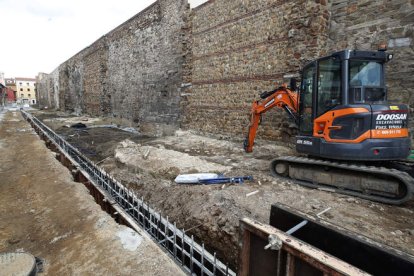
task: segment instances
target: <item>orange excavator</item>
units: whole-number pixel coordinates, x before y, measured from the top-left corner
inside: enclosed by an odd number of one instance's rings
[[[331,191],[389,204],[401,204],[411,199],[414,189],[414,179],[407,173],[409,169],[402,161],[409,155],[411,148],[411,141],[408,130],[408,106],[403,104],[389,104],[387,100],[387,90],[385,80],[385,63],[392,59],[392,54],[388,54],[385,50],[370,51],[344,50],[310,62],[303,68],[300,89],[296,88],[295,81],[291,81],[290,87],[284,85],[272,91],[261,93],[261,100],[253,102],[249,130],[244,144],[245,152],[252,152],[256,134],[262,114],[276,107],[285,110],[298,127],[298,134],[296,138],[296,150],[303,156],[287,156],[274,159],[271,163],[270,168],[273,175],[292,179],[296,182],[307,187]]]

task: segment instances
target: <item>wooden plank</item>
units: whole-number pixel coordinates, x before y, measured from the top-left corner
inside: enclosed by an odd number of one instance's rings
[[[369,274],[335,257],[287,234],[269,225],[260,223],[248,218],[241,219],[241,226],[244,231],[248,231],[266,240],[269,235],[274,235],[281,239],[283,244],[282,249],[291,255],[304,261],[317,268],[323,273],[330,275],[369,275]],[[292,270],[287,270],[287,274]],[[289,266],[293,266],[291,262]]]
[[[244,229],[243,228],[242,238],[242,242],[240,254],[240,262],[239,275],[242,276],[248,276],[250,267],[249,265],[250,263],[250,232]]]
[[[289,276],[294,276],[295,274],[295,257],[291,254],[288,253],[287,255],[286,270],[286,275]]]

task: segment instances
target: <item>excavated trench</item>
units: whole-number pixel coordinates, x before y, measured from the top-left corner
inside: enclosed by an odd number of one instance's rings
[[[100,168],[85,155],[96,157],[93,150],[89,150],[84,154],[80,150],[67,143],[64,139],[34,117],[26,113],[22,113],[41,138],[44,140],[47,147],[56,153],[56,158],[71,171],[75,181],[82,183],[87,187],[90,193],[101,207],[105,211],[113,217],[117,223],[134,228],[139,227],[147,232],[159,245],[165,252],[170,254],[174,261],[178,264],[182,266],[185,271],[193,275],[235,275],[228,265],[224,265],[216,256],[216,253],[210,254],[204,243],[199,244],[197,239],[188,235],[190,229],[184,230],[180,230],[175,223],[171,222],[168,217],[165,218],[141,198],[140,199],[130,190]],[[140,140],[147,140],[145,137],[136,139]],[[97,137],[103,137],[101,132]],[[125,138],[121,134],[118,137]]]
[[[113,127],[104,126],[72,127],[66,125],[55,128],[55,132],[92,161],[101,166],[125,186],[135,192],[137,196],[141,197],[161,211],[166,216],[176,222],[178,229],[185,229],[189,235],[194,236],[194,240],[200,243],[204,240],[206,250],[217,253],[217,257],[227,263],[231,269],[237,270],[239,246],[238,221],[243,215],[235,209],[233,213],[239,213],[232,224],[236,226],[231,229],[226,218],[220,219],[221,210],[218,206],[204,210],[202,215],[187,212],[193,207],[182,206],[179,198],[193,197],[193,192],[181,189],[181,187],[171,187],[168,183],[180,172],[174,168],[170,171],[144,172],[133,166],[124,164],[114,159],[114,154],[118,144],[127,139],[137,144],[154,145],[155,138],[144,136]],[[110,208],[110,204],[103,201],[103,197],[93,189],[93,185],[88,184],[83,176],[75,175],[76,180],[85,184],[104,210],[112,214],[116,212]],[[191,156],[195,156],[201,153],[207,156],[214,156],[214,153],[202,148],[190,150],[183,150]],[[220,207],[234,209],[234,201],[227,198],[219,198],[222,202]],[[199,186],[202,195],[207,193],[205,186]],[[120,223],[125,223],[120,217],[113,217]],[[67,167],[73,167],[66,161],[62,161]],[[172,146],[165,145],[165,149],[172,149]],[[205,219],[211,214],[212,220]],[[203,201],[203,196],[200,197],[200,205]],[[168,193],[170,198],[164,200]],[[46,116],[46,124],[50,117]],[[39,116],[40,120],[45,119]],[[171,192],[166,191],[167,187]],[[187,203],[191,204],[190,199]]]

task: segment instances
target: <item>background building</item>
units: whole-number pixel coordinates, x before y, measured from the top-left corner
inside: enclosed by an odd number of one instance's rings
[[[14,91],[8,87],[0,83],[0,105],[3,106],[13,103],[16,101],[15,91]]]
[[[5,85],[6,87],[14,92],[14,98],[16,101],[17,95],[17,90],[16,83],[14,78],[6,78],[5,81]]]
[[[17,102],[19,103],[32,105],[37,103],[36,96],[36,79],[32,78],[28,78],[16,77],[15,79]]]
[[[11,78],[5,78],[5,86],[6,86],[5,90],[7,94],[7,103],[12,103],[16,102],[17,93],[16,82],[15,84],[15,79]]]

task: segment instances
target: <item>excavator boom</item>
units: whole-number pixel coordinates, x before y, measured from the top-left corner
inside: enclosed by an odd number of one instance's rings
[[[244,148],[246,152],[252,152],[255,138],[262,114],[266,112],[275,107],[282,108],[287,112],[291,119],[297,123],[298,119],[297,117],[298,109],[298,97],[297,93],[291,90],[284,85],[272,91],[262,93],[261,95],[262,101],[257,100],[253,102],[251,110],[251,114],[247,137],[246,138],[244,144]]]

